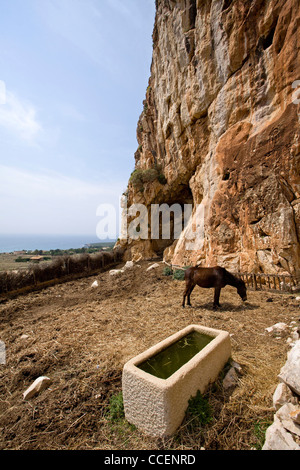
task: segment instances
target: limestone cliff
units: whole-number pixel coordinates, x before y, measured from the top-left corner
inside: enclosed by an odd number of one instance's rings
[[[151,204],[193,204],[193,214],[178,240],[129,240],[121,242],[126,248],[127,258],[149,257],[164,253],[164,258],[178,265],[196,264],[207,265],[219,264],[234,270],[260,272],[298,272],[300,267],[299,249],[300,231],[300,107],[295,96],[295,81],[300,79],[299,47],[300,43],[300,0],[156,0],[156,16],[153,34],[153,55],[150,78],[143,110],[137,126],[138,149],[135,155],[135,171],[128,184],[128,204],[143,203],[150,209]],[[199,235],[192,248],[187,242],[187,233],[192,230]]]

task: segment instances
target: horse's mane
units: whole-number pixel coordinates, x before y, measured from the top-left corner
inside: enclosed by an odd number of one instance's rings
[[[233,285],[243,285],[244,283],[244,282],[239,276],[234,274],[230,272],[224,268],[226,273],[226,276],[229,282],[233,283]]]

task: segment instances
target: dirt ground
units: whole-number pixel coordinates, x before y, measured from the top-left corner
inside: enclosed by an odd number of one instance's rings
[[[6,346],[6,365],[0,365],[0,449],[44,450],[129,449],[223,449],[256,449],[261,445],[259,433],[264,425],[273,421],[272,396],[278,383],[277,375],[285,362],[288,349],[287,336],[275,337],[264,329],[278,322],[299,323],[299,303],[293,294],[248,291],[248,302],[242,303],[234,288],[226,287],[221,294],[221,308],[215,312],[212,308],[213,291],[196,288],[191,297],[193,308],[182,309],[181,305],[184,283],[163,275],[163,265],[146,273],[149,262],[144,262],[116,277],[111,277],[108,272],[96,276],[62,284],[0,303],[0,338]],[[194,323],[228,331],[231,335],[232,356],[242,367],[238,385],[231,394],[226,394],[220,384],[209,389],[206,395],[213,410],[213,420],[201,428],[192,426],[187,417],[174,437],[167,439],[157,439],[146,436],[123,420],[112,420],[109,415],[110,400],[121,391],[121,376],[124,363],[134,356],[190,324]],[[47,375],[52,381],[50,388],[28,401],[23,401],[23,392],[38,376]],[[96,279],[100,287],[90,287]]]

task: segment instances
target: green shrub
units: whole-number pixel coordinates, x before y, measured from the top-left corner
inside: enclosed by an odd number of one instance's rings
[[[143,187],[142,173],[143,171],[139,169],[137,169],[133,171],[130,177],[129,181],[136,189],[141,190]]]
[[[135,169],[132,173],[130,177],[129,182],[137,189],[141,191],[144,187],[144,184],[153,182],[153,181],[157,180],[162,184],[166,184],[167,181],[164,175],[161,171],[160,166],[159,168],[156,164],[155,166],[156,167],[143,170],[141,169]]]
[[[155,168],[152,168],[144,170],[142,176],[142,180],[144,183],[156,181],[154,180],[158,178],[158,174],[156,169]]]
[[[163,270],[163,275],[166,276],[171,276],[173,273],[172,267],[171,269],[169,266],[165,266]]]
[[[263,421],[258,421],[254,423],[254,434],[257,440],[257,442],[254,446],[257,450],[261,450],[264,444],[265,440],[265,436],[267,428],[273,423],[269,420],[261,420]]]
[[[109,405],[108,412],[108,416],[111,421],[117,421],[124,420],[125,418],[123,399],[122,391],[121,393],[120,391],[117,395],[113,395],[110,400]]]
[[[179,270],[175,270],[173,274],[173,279],[176,280],[182,281],[184,280],[185,272],[186,271],[181,270],[177,269]]]
[[[167,183],[167,180],[164,174],[162,173],[161,172],[158,176],[158,181],[163,185]]]
[[[186,414],[187,418],[192,426],[193,427],[199,427],[204,426],[210,423],[213,419],[213,414],[211,406],[208,401],[208,399],[203,396],[199,390],[195,397],[191,397],[188,403],[189,403]]]

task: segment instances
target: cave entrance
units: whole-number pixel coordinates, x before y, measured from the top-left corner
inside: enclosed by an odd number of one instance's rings
[[[153,251],[161,258],[165,249],[170,246],[179,238],[182,231],[185,228],[193,209],[193,196],[189,185],[181,184],[173,191],[169,191],[167,197],[162,201],[156,204],[152,204],[151,209],[151,243]]]

